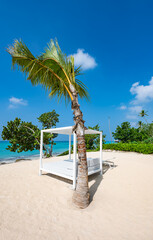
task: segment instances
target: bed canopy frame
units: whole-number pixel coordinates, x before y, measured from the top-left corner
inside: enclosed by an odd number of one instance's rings
[[[42,171],[46,172],[65,178],[69,179],[73,181],[73,189],[77,188],[76,187],[77,175],[77,139],[76,134],[72,131],[73,127],[69,126],[67,127],[56,128],[41,130],[40,154],[40,160],[39,175],[42,175]],[[67,160],[55,162],[44,163],[43,160],[43,134],[45,133],[54,133],[68,135],[69,137],[69,159]],[[100,153],[99,158],[92,159],[92,158],[87,159],[88,167],[88,175],[90,175],[99,172],[102,174],[102,132],[100,131],[90,129],[86,129],[84,134],[99,134],[100,136]],[[73,134],[73,158],[71,158],[71,138]]]

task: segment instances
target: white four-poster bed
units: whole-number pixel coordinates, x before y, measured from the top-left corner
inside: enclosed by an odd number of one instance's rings
[[[40,160],[39,173],[41,176],[42,172],[42,171],[50,173],[73,181],[73,189],[77,188],[76,187],[77,175],[77,140],[76,135],[72,130],[73,128],[74,127],[71,126],[67,127],[56,128],[41,130],[41,134],[40,153]],[[69,135],[69,155],[68,159],[58,161],[54,162],[47,162],[43,161],[43,134],[46,133],[55,133],[60,134]],[[100,172],[101,175],[102,173],[102,132],[100,131],[90,129],[86,129],[84,134],[99,134],[100,136],[100,147],[99,158],[87,158],[88,168],[88,175],[91,175],[95,173]],[[73,157],[71,157],[71,138],[73,134]]]

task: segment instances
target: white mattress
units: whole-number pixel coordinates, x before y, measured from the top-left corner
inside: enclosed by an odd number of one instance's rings
[[[52,173],[52,174],[56,175],[70,179],[73,179],[73,161],[71,160],[61,160],[63,161],[51,162],[47,163],[43,163],[43,165],[41,169],[42,170],[46,172]],[[92,159],[93,158],[89,158],[87,159],[88,169],[88,175],[94,174],[96,172],[100,171],[100,163],[98,158]]]

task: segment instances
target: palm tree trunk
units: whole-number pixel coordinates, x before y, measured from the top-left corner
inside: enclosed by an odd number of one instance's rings
[[[78,206],[80,208],[86,208],[89,204],[89,196],[88,177],[87,159],[86,154],[85,135],[85,128],[83,119],[83,115],[80,109],[80,105],[78,103],[78,95],[73,85],[70,85],[70,88],[73,98],[71,107],[73,111],[74,117],[75,127],[74,125],[73,131],[76,133],[78,142],[78,174],[76,190],[73,195],[73,201],[77,207]]]

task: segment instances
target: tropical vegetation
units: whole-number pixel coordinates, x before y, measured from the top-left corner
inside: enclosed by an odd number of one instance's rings
[[[124,122],[120,124],[122,125],[120,126],[118,125],[115,131],[115,132],[112,133],[114,138],[124,143],[136,141],[134,142],[141,142],[145,140],[150,137],[150,130],[149,130],[152,126],[153,124],[144,124],[142,123],[138,128],[132,127],[131,126],[130,122]]]
[[[86,149],[89,150],[95,149],[99,146],[100,142],[100,138],[99,134],[87,134],[85,135]],[[100,128],[98,123],[97,125],[93,126],[95,127],[90,127],[89,125],[88,129],[92,129],[95,130],[100,131]],[[105,140],[106,135],[104,133],[103,136],[103,143],[107,142]]]
[[[108,144],[103,145],[103,149],[108,149],[124,151],[132,151],[141,153],[146,154],[152,154],[153,152],[153,123],[148,123],[147,119],[144,117],[148,116],[147,111],[143,110],[139,113],[139,115],[140,117],[145,120],[146,123],[143,122],[139,120],[137,126],[138,127],[131,127],[131,125],[129,122],[125,122],[121,123],[121,126],[118,125],[115,131],[113,134],[114,139],[118,140],[119,142],[120,143]]]
[[[31,123],[33,122],[27,122],[23,121],[19,118],[15,118],[15,119],[16,120],[7,122],[7,126],[3,126],[2,137],[3,140],[7,140],[9,141],[9,145],[6,150],[9,150],[13,152],[24,152],[28,151],[39,150],[40,148],[40,129],[35,125]],[[56,127],[56,123],[59,122],[59,116],[54,109],[52,112],[49,112],[41,114],[39,118],[38,116],[38,120],[42,125],[42,129]],[[56,143],[54,142],[54,138],[56,138],[58,134],[54,134],[46,133],[45,135],[44,133],[44,138],[43,147],[46,157],[48,157],[52,156],[53,147]]]
[[[153,144],[143,143],[113,143],[111,144],[105,144],[103,145],[103,149],[108,149],[122,151],[136,152],[146,154],[153,154]]]
[[[100,142],[100,138],[99,134],[86,134],[85,136],[86,150],[87,152],[92,151],[94,151],[99,150]],[[99,124],[95,125],[94,127],[90,127],[89,125],[88,129],[92,129],[94,130],[101,131],[100,128]],[[63,156],[69,154],[69,150],[68,150],[66,151],[65,151],[58,156]],[[103,133],[103,138],[102,140],[103,144],[107,142],[105,140],[106,136],[105,133],[104,135]],[[71,147],[71,153],[73,153],[73,144]]]
[[[138,127],[131,127],[131,125],[129,122],[125,122],[121,123],[121,126],[118,125],[115,131],[114,133],[113,131],[113,137],[121,142],[125,143],[130,142],[153,143],[152,138],[153,140],[153,123],[148,123],[148,122],[145,118],[145,116],[148,116],[147,111],[143,110],[139,113],[139,115],[140,117],[145,119],[146,123],[143,122],[139,120],[137,124]]]

